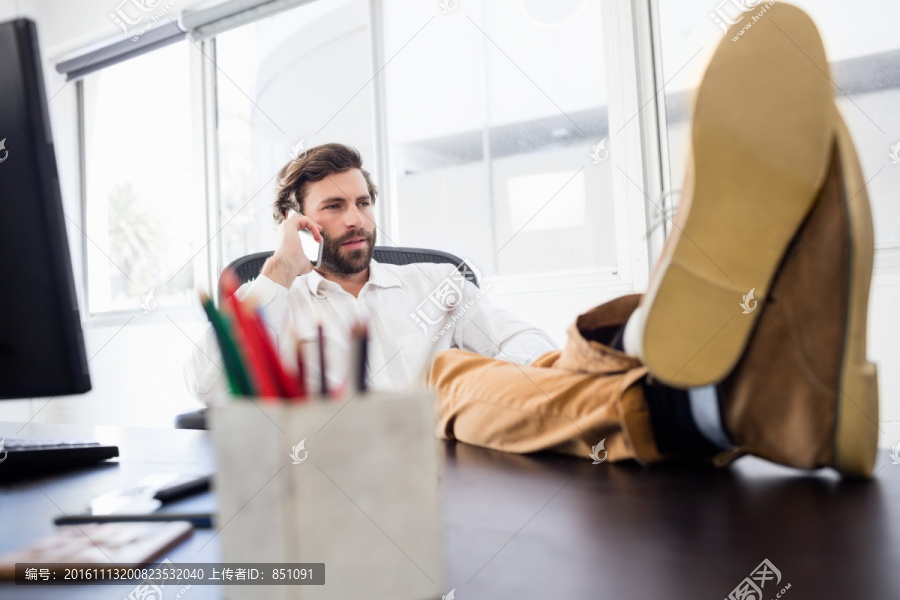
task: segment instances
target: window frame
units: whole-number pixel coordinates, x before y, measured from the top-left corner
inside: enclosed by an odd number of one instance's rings
[[[203,42],[199,47],[189,39],[185,39],[190,56],[189,78],[192,126],[191,130],[192,148],[203,148],[203,156],[191,156],[196,165],[203,165],[202,185],[207,218],[210,212],[209,147],[204,138],[207,133],[207,110],[203,104],[207,92],[203,88],[204,69],[210,64],[201,53]],[[100,327],[123,325],[142,312],[139,307],[129,310],[115,310],[96,312],[90,310],[89,262],[87,258],[90,244],[85,234],[80,239],[80,251],[83,258],[79,279],[83,288],[81,312],[84,325]],[[84,77],[75,80],[76,117],[78,156],[80,226],[82,231],[87,232],[87,172]],[[169,316],[180,321],[196,319],[196,312],[189,305],[172,307],[161,307],[142,315],[141,322],[145,324],[164,323]],[[218,265],[211,261],[216,249],[208,242],[201,250],[205,257],[204,265],[196,280],[201,281],[210,289],[215,289],[211,273],[221,271],[212,269]],[[211,225],[206,223],[206,238],[210,237]],[[209,130],[215,133],[215,126]]]

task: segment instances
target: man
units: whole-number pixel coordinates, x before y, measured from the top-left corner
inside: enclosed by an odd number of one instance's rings
[[[473,284],[462,277],[455,266],[422,263],[400,266],[378,263],[373,257],[377,229],[374,211],[377,191],[356,150],[333,142],[310,149],[302,159],[289,162],[279,173],[273,214],[277,222],[276,249],[255,281],[242,285],[236,294],[244,301],[254,300],[263,310],[264,319],[276,339],[286,361],[293,361],[296,339],[315,341],[318,323],[322,323],[326,338],[326,373],[329,389],[337,389],[345,380],[350,353],[350,328],[360,320],[369,324],[369,386],[375,389],[402,390],[423,377],[427,363],[435,352],[453,347],[525,365],[557,346],[547,334],[492,305]],[[208,405],[226,389],[216,338],[210,330],[185,364],[184,374],[189,390]],[[314,268],[302,248],[299,231],[306,230],[323,245],[321,264]],[[307,361],[308,381],[319,381],[318,361]]]
[[[576,318],[564,350],[546,354],[530,366],[516,368],[456,349],[437,355],[428,378],[439,394],[439,436],[511,452],[555,451],[599,459],[633,459],[646,464],[668,459],[711,460],[721,466],[746,453],[805,470],[829,466],[848,476],[871,476],[877,448],[879,412],[876,367],[866,360],[866,318],[873,257],[872,219],[858,158],[837,107],[823,45],[813,22],[800,9],[778,2],[761,19],[747,12],[739,22],[752,23],[735,44],[730,41],[742,28],[735,24],[715,53],[696,96],[692,127],[692,159],[674,227],[645,295],[626,296],[597,307]]]

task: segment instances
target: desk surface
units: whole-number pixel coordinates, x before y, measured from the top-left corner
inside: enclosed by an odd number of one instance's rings
[[[645,469],[633,464],[598,463],[554,455],[512,456],[452,442],[442,444],[446,580],[459,600],[474,599],[706,599],[723,599],[766,557],[781,571],[787,599],[832,598],[900,599],[900,465],[893,465],[886,449],[880,452],[877,478],[869,482],[843,481],[828,472],[805,474],[746,457],[727,470],[699,467],[670,466]],[[0,554],[53,533],[52,517],[82,509],[92,497],[158,472],[202,472],[213,468],[213,449],[205,431],[98,428],[42,424],[30,425],[17,434],[21,424],[0,423],[0,436],[87,436],[120,446],[119,464],[9,483],[0,481]],[[26,587],[0,584],[0,598],[122,599],[134,586]],[[200,530],[167,556],[174,562],[217,562],[221,556],[214,530]],[[193,586],[189,599],[223,598],[221,587]],[[215,503],[212,493],[189,500],[194,506]],[[767,586],[765,598],[774,597],[779,590]]]

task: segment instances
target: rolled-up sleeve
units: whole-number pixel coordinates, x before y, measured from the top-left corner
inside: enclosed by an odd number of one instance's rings
[[[517,317],[507,310],[494,306],[486,296],[486,290],[482,290],[466,280],[463,290],[463,299],[459,311],[464,311],[455,326],[453,340],[457,347],[491,357],[507,360],[519,364],[528,365],[546,352],[558,349],[557,345],[547,333]]]

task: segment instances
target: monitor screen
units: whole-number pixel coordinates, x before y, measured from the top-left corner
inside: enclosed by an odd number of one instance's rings
[[[0,329],[0,398],[22,398],[83,393],[91,388],[67,238],[66,221],[61,198],[35,24],[26,18],[0,24],[0,192]]]

